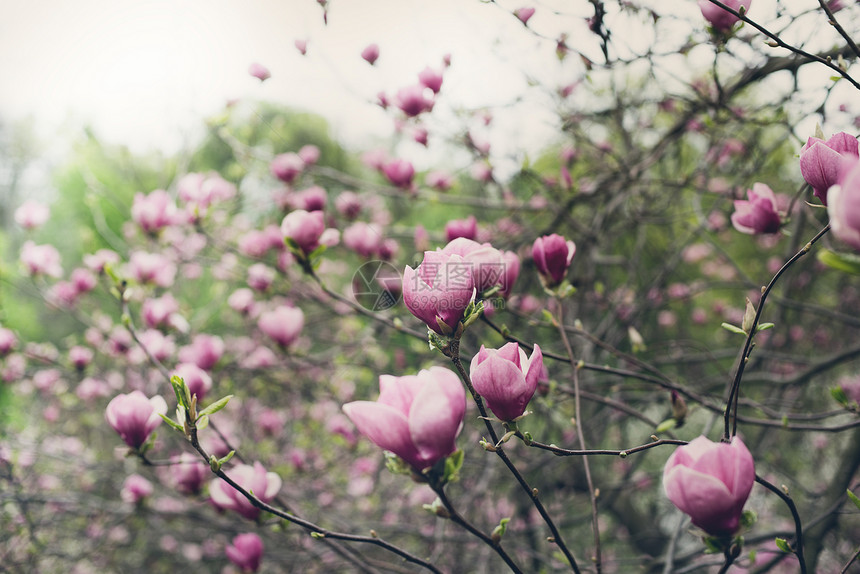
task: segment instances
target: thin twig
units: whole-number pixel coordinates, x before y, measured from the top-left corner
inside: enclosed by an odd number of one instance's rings
[[[793,546],[800,565],[801,574],[807,574],[806,566],[803,554],[803,532],[801,520],[795,504],[789,495],[764,479],[757,475],[754,480],[779,496],[789,508],[795,523],[795,540]]]

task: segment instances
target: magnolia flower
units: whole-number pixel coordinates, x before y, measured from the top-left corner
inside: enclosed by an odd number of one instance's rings
[[[204,370],[193,363],[179,363],[174,370],[173,374],[182,378],[189,390],[191,396],[197,395],[198,404],[202,402],[207,394],[212,388],[213,384],[211,376]]]
[[[160,415],[167,413],[167,404],[161,396],[147,398],[142,392],[135,390],[128,394],[121,394],[112,399],[106,408],[105,415],[108,423],[120,436],[127,445],[136,449],[144,444],[154,429],[162,422]]]
[[[123,501],[135,504],[139,503],[145,498],[151,495],[153,491],[153,486],[147,479],[140,475],[136,474],[132,474],[126,478],[121,489],[120,495]]]
[[[507,272],[503,255],[489,243],[480,244],[470,239],[463,237],[457,237],[449,242],[445,247],[440,250],[444,254],[461,256],[471,269],[475,287],[478,294],[488,290],[497,285],[502,287],[506,279]]]
[[[145,233],[154,233],[177,222],[177,210],[174,200],[166,190],[157,189],[146,195],[139,193],[135,194],[131,212],[132,220],[139,225]]]
[[[205,370],[211,370],[224,353],[225,347],[223,340],[218,335],[198,334],[193,337],[191,344],[180,348],[179,353],[179,358],[182,363],[192,363]]]
[[[255,62],[249,66],[248,73],[252,76],[260,80],[261,82],[266,80],[271,77],[271,73],[266,67],[259,63]]]
[[[428,66],[418,74],[420,84],[429,89],[435,94],[436,94],[440,91],[443,80],[442,73],[432,69]]]
[[[253,466],[241,464],[225,472],[239,486],[263,502],[268,503],[276,496],[282,485],[282,479],[275,473],[266,471],[260,462],[255,462]],[[247,498],[226,482],[217,478],[210,483],[210,499],[217,508],[234,510],[244,517],[255,521],[262,511],[253,505]]]
[[[305,168],[305,163],[299,155],[295,153],[284,153],[274,157],[270,164],[270,170],[273,175],[280,180],[290,185]]]
[[[663,482],[666,495],[675,506],[690,516],[694,525],[714,536],[730,536],[738,530],[743,507],[749,495],[755,479],[754,459],[740,438],[734,437],[731,443],[715,443],[701,435],[686,445],[679,447],[667,460],[663,474]]]
[[[446,237],[448,241],[461,237],[473,240],[477,235],[477,221],[473,214],[464,219],[448,221],[445,226]]]
[[[487,405],[500,420],[511,421],[522,415],[536,390],[543,366],[543,357],[539,346],[535,345],[531,357],[527,357],[525,352],[517,343],[511,342],[498,349],[487,349],[482,345],[480,350],[471,360],[470,375],[474,388],[486,401]]]
[[[800,152],[800,167],[801,173],[806,182],[812,186],[814,195],[820,199],[825,206],[828,202],[828,189],[837,183],[841,174],[855,163],[848,158],[856,159],[858,155],[858,139],[844,132],[839,132],[826,141],[811,136]]]
[[[534,14],[536,9],[532,7],[522,7],[514,10],[514,15],[525,25]]]
[[[403,292],[404,302],[411,313],[426,323],[430,329],[440,334],[456,331],[458,323],[463,317],[466,308],[473,299],[475,294],[472,264],[466,261],[460,255],[444,253],[440,251],[427,251],[421,264],[414,270],[408,266],[404,269],[403,280]]]
[[[262,332],[268,336],[279,345],[283,347],[287,347],[297,339],[303,328],[304,324],[304,315],[301,309],[297,307],[280,306],[271,311],[263,312],[258,321],[258,326]]]
[[[379,56],[379,47],[376,43],[372,43],[365,47],[361,53],[361,57],[370,64],[373,65]]]
[[[362,433],[379,447],[391,452],[419,471],[430,467],[456,450],[455,440],[462,428],[465,412],[465,390],[458,377],[450,370],[440,367],[432,367],[413,376],[396,377],[389,375],[380,375],[380,394],[377,401],[354,401],[343,406],[344,412]]]
[[[409,189],[412,184],[415,171],[413,165],[407,160],[398,158],[386,163],[382,168],[383,173],[392,185],[405,189]]]
[[[20,255],[20,260],[24,265],[27,271],[31,276],[44,275],[55,277],[60,277],[62,273],[60,254],[54,246],[49,244],[37,245],[32,241],[26,241],[22,247]]]
[[[551,288],[557,286],[563,281],[576,250],[576,246],[573,241],[565,240],[561,235],[554,234],[537,238],[533,245],[532,253],[535,264],[540,275],[546,285]]]
[[[434,99],[425,95],[425,86],[419,84],[401,88],[397,93],[395,97],[395,104],[409,117],[414,117],[426,111],[432,111],[434,104]]]
[[[763,183],[755,183],[752,189],[747,190],[748,200],[734,200],[735,211],[731,216],[732,225],[740,232],[750,234],[770,234],[779,232],[781,221],[778,211],[776,199],[773,190]]]
[[[827,209],[833,234],[841,240],[856,249],[860,251],[860,161],[856,161],[852,167],[843,173],[838,185],[831,187],[828,193],[828,200]]]
[[[50,211],[48,206],[32,200],[27,200],[14,211],[14,219],[16,223],[25,229],[34,229],[40,227],[46,223],[50,216]]]
[[[232,562],[244,572],[257,572],[259,568],[264,548],[262,540],[256,533],[244,533],[233,538],[232,543],[225,548],[225,552],[229,560]]]
[[[704,17],[712,26],[716,30],[720,32],[728,32],[739,19],[737,16],[712,3],[708,0],[699,0],[698,3],[701,11]],[[736,11],[740,12],[742,6],[747,13],[751,4],[751,0],[723,0],[723,4]]]

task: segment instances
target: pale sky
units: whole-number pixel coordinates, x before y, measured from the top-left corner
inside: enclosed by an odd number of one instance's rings
[[[534,154],[556,137],[558,120],[553,99],[528,86],[527,78],[553,89],[580,79],[583,66],[575,56],[560,64],[554,54],[556,37],[566,31],[572,46],[600,62],[599,39],[588,31],[584,19],[594,13],[588,0],[498,0],[494,3],[469,0],[330,0],[329,25],[323,25],[322,10],[315,0],[0,0],[0,121],[35,116],[43,140],[65,142],[80,134],[80,125],[88,122],[105,141],[129,145],[135,152],[155,148],[170,153],[189,145],[200,134],[202,119],[220,109],[230,99],[268,100],[320,113],[330,121],[335,136],[352,149],[361,149],[394,133],[390,115],[370,104],[381,89],[390,94],[414,82],[424,66],[440,67],[444,53],[452,54],[452,67],[446,71],[441,97],[429,120],[431,143],[429,151],[416,145],[399,150],[423,169],[446,158],[432,138],[453,134],[459,125],[454,116],[456,109],[489,107],[496,118],[482,136],[493,142],[493,159],[502,172],[515,170],[514,154]],[[701,37],[704,67],[712,53],[695,0],[672,0],[671,17],[661,19],[663,37]],[[613,27],[616,48],[654,41],[652,25]],[[757,0],[751,14],[767,22],[776,15],[773,0]],[[522,6],[536,7],[530,34],[510,12]],[[256,60],[271,69],[272,78],[263,84],[248,75],[248,66]],[[360,51],[371,42],[379,43],[381,55],[375,68],[360,59]],[[795,0],[798,11],[814,9],[816,0]],[[293,42],[308,39],[307,56],[300,55]],[[807,35],[825,38],[814,19]],[[668,0],[651,0],[663,10]]]
[[[504,131],[503,139],[533,150],[543,146],[551,133],[552,101],[528,94],[526,74],[551,87],[572,83],[582,71],[576,62],[559,63],[553,54],[558,33],[587,35],[584,18],[593,12],[586,1],[544,0],[533,4],[538,10],[529,25],[546,38],[528,33],[510,12],[523,3],[488,4],[461,0],[331,0],[327,27],[323,23],[322,10],[315,0],[128,0],[30,0],[23,2],[0,0],[0,74],[4,85],[0,93],[0,119],[12,119],[29,115],[37,118],[41,135],[76,135],[82,123],[89,122],[104,140],[129,145],[136,151],[157,148],[171,153],[193,138],[204,117],[217,111],[231,98],[269,100],[317,112],[329,119],[336,137],[358,149],[369,140],[387,137],[394,132],[390,116],[369,104],[381,89],[392,95],[399,88],[416,82],[418,73],[427,65],[438,69],[446,52],[452,55],[452,67],[446,72],[438,112],[431,121],[431,135],[449,130],[454,108],[500,107],[493,130]],[[248,75],[248,64],[257,61],[270,68],[273,77],[263,84]],[[360,51],[371,42],[379,43],[381,55],[375,68],[360,59]],[[302,56],[294,45],[296,39],[308,39],[307,56]],[[566,5],[564,14],[553,11]],[[592,52],[599,54],[595,39]]]

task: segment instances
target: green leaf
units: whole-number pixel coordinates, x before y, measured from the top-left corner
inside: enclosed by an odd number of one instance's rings
[[[757,330],[758,331],[762,331],[771,329],[775,326],[774,323],[762,323],[758,325]]]
[[[748,334],[744,330],[736,326],[729,323],[724,322],[721,323],[721,327],[726,330],[733,333],[745,335]]]
[[[775,543],[779,549],[786,553],[794,553],[790,545],[785,539],[777,537],[775,539]]]
[[[848,498],[849,497],[854,504],[860,509],[860,498],[856,495],[849,489],[847,491]]]
[[[206,428],[209,424],[209,417],[205,415],[199,416],[195,422],[195,426],[198,431]]]
[[[182,425],[174,421],[165,415],[160,413],[159,415],[168,425],[177,430],[184,433],[184,429]]]
[[[849,398],[841,386],[837,386],[830,389],[831,396],[840,404],[847,407],[851,404]]]
[[[744,510],[741,516],[741,524],[743,528],[748,528],[755,524],[757,520],[757,515],[754,511],[750,510]]]
[[[186,409],[186,410],[190,408],[190,398],[187,386],[183,378],[176,375],[172,375],[170,382],[173,388],[178,404]]]
[[[459,480],[459,472],[462,466],[464,458],[464,450],[459,449],[446,458],[444,470],[442,478],[441,477],[442,484],[445,484]]]
[[[860,275],[860,256],[848,253],[838,253],[823,248],[817,255],[818,260],[824,264],[832,268],[848,273],[856,275]]]
[[[506,531],[506,526],[511,521],[510,517],[506,517],[501,519],[499,524],[495,527],[491,534],[491,538],[495,544],[499,544]]]
[[[219,465],[221,465],[225,464],[231,460],[235,453],[235,450],[231,450],[227,455],[218,460]]]
[[[204,416],[208,416],[225,408],[230,400],[234,395],[227,395],[203,409],[198,416],[198,420]]]
[[[412,468],[404,461],[389,451],[384,451],[384,453],[386,467],[392,474],[412,475]]]
[[[659,424],[655,430],[655,433],[662,433],[671,430],[677,426],[677,422],[675,418],[671,418],[665,420]]]

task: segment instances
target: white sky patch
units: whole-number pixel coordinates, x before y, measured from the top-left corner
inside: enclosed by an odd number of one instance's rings
[[[188,144],[201,129],[201,119],[218,111],[230,99],[268,100],[319,113],[330,121],[336,136],[350,147],[359,148],[394,133],[391,116],[371,104],[381,90],[392,96],[400,88],[417,82],[417,74],[426,66],[441,68],[443,55],[450,52],[453,64],[446,72],[438,106],[440,118],[430,117],[431,150],[413,158],[418,164],[434,163],[433,138],[453,129],[451,110],[498,107],[501,126],[514,126],[516,132],[507,137],[492,132],[495,156],[513,152],[513,144],[533,151],[545,145],[552,132],[546,121],[553,111],[546,100],[528,95],[527,77],[550,87],[574,82],[582,68],[575,62],[559,63],[554,55],[555,39],[563,31],[580,37],[597,57],[597,38],[586,31],[584,17],[590,14],[588,2],[540,1],[530,25],[545,37],[530,34],[509,11],[519,7],[450,0],[376,0],[372,2],[330,1],[329,24],[324,26],[321,7],[313,0],[255,0],[240,3],[230,0],[141,0],[133,2],[36,0],[0,6],[0,76],[5,80],[0,96],[0,120],[35,116],[41,135],[52,134],[61,126],[90,124],[105,141],[125,144],[137,152],[155,148],[170,154]],[[248,65],[256,60],[271,69],[272,77],[262,84],[247,74]],[[379,43],[381,56],[373,68],[360,58],[360,51],[371,42]],[[295,39],[308,39],[308,55],[302,56],[294,46]],[[561,14],[552,9],[557,8],[578,12]]]

